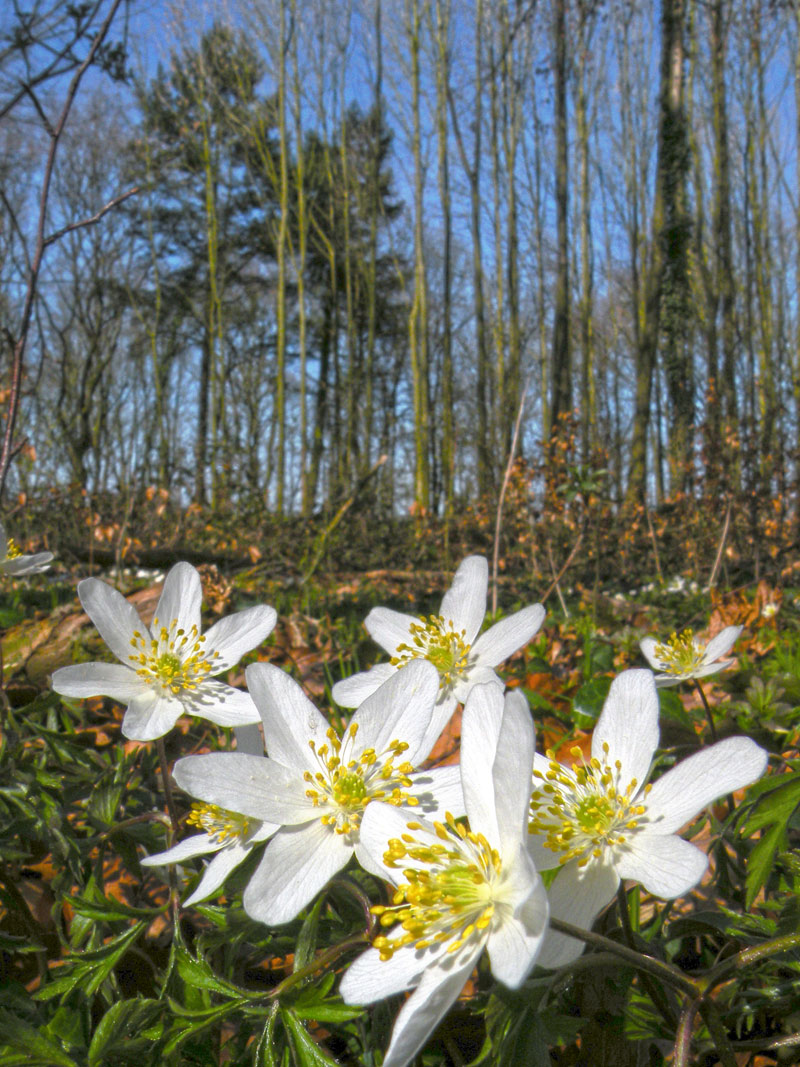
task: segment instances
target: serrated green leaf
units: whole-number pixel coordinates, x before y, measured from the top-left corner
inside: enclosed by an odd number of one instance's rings
[[[156,1012],[163,1011],[164,1006],[156,1000],[120,1000],[111,1006],[101,1019],[92,1037],[88,1052],[88,1067],[101,1067],[107,1055],[124,1041],[128,1044],[128,1051],[132,1051],[131,1045],[140,1044],[145,1045],[150,1043],[144,1033],[144,1029],[150,1022]]]
[[[281,1016],[283,1024],[292,1041],[293,1049],[300,1067],[338,1067],[335,1060],[323,1051],[310,1036],[292,1010],[282,1009]]]
[[[293,972],[296,972],[304,967],[312,960],[316,946],[320,912],[324,899],[321,895],[310,910],[301,927],[296,946],[293,967]]]
[[[279,1067],[279,1061],[276,1047],[275,1026],[279,1010],[279,1005],[276,1000],[271,1006],[255,1052],[254,1061],[256,1067]]]
[[[747,836],[761,830],[762,836],[750,853],[747,863],[746,886],[746,907],[750,907],[766,881],[773,866],[775,856],[778,850],[787,848],[787,825],[800,804],[800,774],[794,772],[772,790],[761,795],[750,811],[749,815],[742,828],[742,833]]]
[[[192,956],[185,947],[181,945],[177,948],[176,963],[178,972],[183,981],[190,987],[217,993],[229,999],[246,997],[248,992],[218,977],[204,958]]]
[[[43,1033],[9,1012],[0,1008],[0,1052],[3,1056],[0,1062],[7,1067],[18,1064],[22,1067],[78,1067],[77,1063],[58,1045],[49,1040]]]

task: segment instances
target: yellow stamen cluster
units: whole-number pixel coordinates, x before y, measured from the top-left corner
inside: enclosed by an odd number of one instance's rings
[[[696,642],[692,630],[687,628],[680,634],[673,632],[668,641],[655,645],[654,654],[659,661],[660,667],[663,672],[676,676],[691,676],[704,662],[705,651],[704,647]]]
[[[7,543],[6,560],[9,560],[17,558],[22,555],[22,553],[19,547],[13,538],[9,538]]]
[[[559,855],[560,865],[576,858],[580,867],[603,857],[607,850],[626,845],[627,836],[645,822],[646,805],[638,803],[638,781],[634,778],[622,787],[622,764],[618,759],[612,767],[608,761],[608,743],[603,744],[603,761],[595,757],[586,763],[579,747],[571,750],[578,763],[570,770],[557,763],[551,750],[546,753],[550,761],[547,773],[534,769],[534,778],[542,784],[533,791],[530,804],[529,832],[544,836],[543,846]],[[649,784],[642,793],[646,795],[650,789]]]
[[[236,839],[241,840],[247,835],[250,829],[250,821],[246,816],[211,804],[203,803],[194,803],[187,819],[187,824],[199,827],[206,832],[219,844],[229,844]]]
[[[394,666],[401,667],[416,659],[424,658],[433,664],[439,673],[441,688],[446,691],[454,685],[460,676],[468,670],[470,665],[470,645],[465,642],[466,630],[456,631],[452,619],[446,622],[442,616],[431,615],[421,621],[412,623],[409,628],[410,642],[398,645],[395,656],[389,662]]]
[[[166,694],[178,695],[182,692],[195,690],[213,671],[214,652],[210,655],[204,650],[205,635],[200,634],[196,624],[188,630],[179,627],[177,620],[172,620],[169,626],[160,625],[158,619],[154,617],[150,632],[145,634],[135,630],[130,644],[135,650],[131,660],[139,665],[136,673],[148,682],[157,686]]]
[[[468,830],[447,812],[444,823],[434,822],[437,841],[421,841],[409,832],[389,841],[384,861],[390,868],[398,867],[408,859],[428,865],[429,870],[412,867],[402,871],[407,881],[396,888],[390,907],[375,906],[372,910],[383,928],[399,923],[403,933],[393,939],[380,934],[373,942],[383,960],[388,960],[401,947],[412,944],[420,950],[438,943],[449,942],[446,952],[455,953],[475,934],[487,929],[495,913],[496,902],[493,891],[501,870],[501,858],[483,835]],[[410,822],[406,827],[411,831],[422,830],[420,823]]]
[[[310,787],[305,791],[315,807],[329,808],[321,817],[322,824],[330,826],[339,834],[348,834],[358,830],[364,809],[375,799],[397,806],[414,806],[418,804],[417,798],[405,791],[413,785],[409,776],[414,769],[407,761],[396,763],[409,747],[407,742],[393,740],[380,755],[372,748],[363,749],[357,756],[351,755],[358,729],[358,723],[351,723],[341,740],[331,727],[325,733],[329,741],[318,746],[314,740],[309,741],[309,745],[316,758],[319,768],[316,772],[305,771],[303,777]]]

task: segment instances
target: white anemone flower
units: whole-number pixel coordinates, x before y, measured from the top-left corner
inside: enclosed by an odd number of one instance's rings
[[[557,763],[552,752],[535,758],[529,829],[529,847],[538,870],[561,868],[550,887],[551,915],[588,930],[601,909],[612,899],[622,879],[636,880],[651,894],[666,899],[680,898],[700,882],[708,863],[705,853],[675,833],[718,797],[742,788],[760,777],[766,767],[767,753],[748,737],[732,737],[705,748],[681,762],[652,784],[646,784],[659,738],[657,691],[650,670],[627,670],[614,680],[592,738],[590,760],[584,761],[580,749],[573,750],[577,762],[570,768]],[[579,941],[551,931],[538,962],[548,967],[560,966],[581,954],[583,946]]]
[[[444,805],[461,812],[463,804],[458,766],[450,766],[422,772],[415,770],[430,752],[421,745],[436,697],[438,677],[432,665],[422,662],[394,676],[361,705],[340,737],[289,675],[275,666],[257,663],[246,670],[247,685],[262,715],[267,758],[240,753],[214,753],[179,759],[172,774],[181,788],[195,797],[241,815],[279,825],[245,891],[242,903],[250,916],[271,926],[288,922],[303,909],[354,854],[363,867],[374,870],[360,842],[362,814],[378,799],[399,807],[438,811]]]
[[[667,640],[661,642],[649,636],[641,640],[640,649],[654,670],[660,672],[655,675],[655,682],[658,687],[672,686],[686,680],[697,679],[726,669],[734,663],[733,659],[719,659],[728,653],[742,631],[743,626],[728,626],[707,642],[700,641],[689,628],[679,633],[673,632]]]
[[[199,574],[190,564],[181,562],[169,571],[150,627],[144,624],[133,606],[119,592],[98,579],[88,578],[77,585],[81,603],[107,645],[122,663],[89,662],[61,668],[52,675],[53,690],[67,697],[107,696],[128,705],[121,728],[124,736],[137,741],[151,741],[166,733],[182,714],[198,715],[224,727],[258,722],[259,714],[249,694],[213,678],[234,666],[244,654],[259,645],[273,629],[277,617],[274,608],[265,605],[252,607],[217,621],[205,634],[200,633],[202,589]]]
[[[10,576],[18,576],[28,574],[39,573],[47,569],[54,557],[52,552],[44,552],[33,554],[22,554],[19,548],[13,539],[8,537],[4,527],[0,523],[0,572]]]
[[[368,1003],[413,988],[398,1016],[382,1067],[402,1067],[412,1060],[458,996],[484,949],[488,950],[492,975],[509,988],[519,987],[533,967],[547,928],[548,906],[545,890],[526,849],[526,827],[534,744],[532,719],[523,696],[513,692],[504,699],[497,686],[489,684],[474,688],[467,701],[462,724],[461,772],[469,830],[448,813],[442,821],[409,820],[402,812],[382,804],[369,807],[362,824],[362,840],[387,881],[395,887],[390,907],[374,909],[385,932],[349,967],[339,991],[347,1003]]]
[[[500,621],[478,636],[485,615],[488,583],[488,563],[482,556],[469,556],[458,567],[451,586],[444,596],[439,614],[421,618],[380,607],[369,612],[364,624],[371,636],[391,657],[390,661],[335,683],[332,692],[334,699],[344,707],[356,707],[397,670],[419,659],[426,659],[436,667],[440,678],[439,696],[429,729],[429,740],[432,747],[458,703],[465,703],[472,686],[492,682],[502,689],[502,683],[493,669],[514,652],[528,643],[541,627],[546,611],[541,604],[529,606]]]
[[[188,824],[200,828],[203,832],[189,837],[166,851],[144,858],[141,862],[143,866],[161,866],[174,863],[180,864],[200,856],[216,854],[206,867],[195,891],[183,902],[186,907],[205,900],[215,894],[230,873],[243,862],[255,847],[269,838],[279,827],[209,804],[195,803],[187,819]],[[264,750],[260,731],[256,723],[234,728],[238,752],[262,755]]]

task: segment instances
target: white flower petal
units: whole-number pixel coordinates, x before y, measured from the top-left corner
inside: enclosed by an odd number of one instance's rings
[[[213,679],[208,679],[200,684],[196,690],[183,691],[180,696],[186,713],[203,717],[218,725],[227,727],[258,723],[260,718],[259,711],[249,693]]]
[[[650,664],[653,669],[661,671],[661,661],[660,657],[656,656],[655,650],[660,642],[656,639],[652,637],[645,637],[639,642],[641,651]]]
[[[224,845],[217,838],[206,832],[189,837],[167,850],[144,858],[140,861],[142,866],[162,866],[168,864],[177,863],[213,852],[219,851]]]
[[[406,1001],[396,1020],[390,1044],[383,1062],[383,1067],[405,1067],[423,1046],[459,995],[484,945],[479,941],[472,953],[456,959],[449,957],[425,970],[416,989]]]
[[[452,694],[456,701],[465,704],[468,697],[473,688],[479,685],[493,684],[503,693],[504,683],[491,667],[478,664],[470,667],[468,671],[457,678],[452,689]]]
[[[509,852],[516,853],[519,844],[527,835],[527,829],[534,751],[534,728],[527,702],[521,694],[510,694],[505,698],[502,721],[492,768],[492,778],[500,845],[503,856]]]
[[[414,773],[408,776],[412,782],[411,793],[418,798],[419,804],[412,810],[426,816],[436,815],[440,820],[444,813],[449,811],[457,819],[466,813],[466,809],[462,786],[461,766],[455,764]]]
[[[658,699],[652,674],[649,670],[634,669],[623,672],[614,679],[592,738],[592,756],[613,766],[617,759],[622,763],[622,788],[635,778],[641,786],[646,779],[659,738],[658,716],[659,712]],[[608,744],[608,755],[604,756],[604,744]]]
[[[397,668],[388,663],[376,665],[368,671],[357,673],[335,683],[332,689],[333,700],[342,707],[357,708],[387,680],[397,672]]]
[[[346,865],[353,851],[345,836],[337,833],[316,819],[311,824],[295,829],[281,829],[268,844],[261,862],[246,888],[243,899],[245,909],[251,917],[268,925],[278,925],[289,921],[308,905],[334,875]]]
[[[728,626],[721,631],[709,641],[705,651],[705,659],[707,663],[711,663],[727,653],[731,649],[743,630],[743,626]]]
[[[682,896],[699,883],[707,867],[708,859],[704,853],[688,842],[676,836],[641,833],[630,835],[624,853],[617,859],[616,866],[617,872],[622,879],[632,879],[640,882],[648,892],[665,899],[672,899]]]
[[[467,699],[462,718],[461,764],[463,789],[466,807],[469,813],[470,828],[477,833],[483,833],[490,842],[499,842],[499,830],[495,802],[495,793],[492,771],[503,721],[504,701],[501,689],[492,685],[474,687]],[[530,773],[525,787],[530,794]]]
[[[236,752],[217,752],[186,757],[177,761],[173,770],[173,777],[182,790],[206,802],[253,818],[280,825],[303,823],[314,817],[314,809],[310,800],[304,796],[304,784],[299,773],[265,757]]]
[[[368,1004],[405,991],[417,984],[422,973],[434,957],[443,951],[441,944],[426,950],[419,950],[409,945],[398,949],[390,959],[382,960],[377,949],[371,948],[355,959],[346,972],[340,984],[339,992],[347,1004]]]
[[[265,750],[259,719],[259,723],[246,724],[234,727],[234,734],[236,742],[236,750],[246,754],[262,756]]]
[[[564,866],[549,889],[550,917],[564,920],[582,929],[590,930],[598,914],[615,895],[620,879],[612,864],[591,863],[587,868],[579,868],[577,861],[571,861]],[[584,943],[576,939],[559,933],[551,929],[547,934],[537,961],[542,966],[550,968],[560,967],[577,958],[583,951]]]
[[[525,608],[495,624],[474,643],[472,651],[482,665],[493,667],[503,662],[513,653],[527,644],[540,628],[546,614],[544,606],[537,604]]]
[[[319,770],[308,742],[313,739],[318,746],[325,743],[329,724],[295,681],[286,672],[271,664],[258,663],[247,667],[245,674],[248,687],[261,715],[264,726],[264,739],[269,756],[288,767],[307,769],[313,772]]]
[[[471,645],[479,632],[485,616],[488,584],[488,564],[485,558],[477,555],[465,558],[458,567],[451,586],[444,595],[441,606],[440,613],[446,624],[452,623],[452,629],[457,632],[465,631],[465,643]]]
[[[699,678],[715,674],[727,669],[733,665],[735,661],[734,659],[727,659],[723,660],[718,660],[712,663],[707,663],[693,670],[691,674],[684,677]]]
[[[252,843],[244,843],[240,841],[234,841],[216,855],[206,868],[200,881],[193,893],[183,903],[183,907],[189,907],[213,895],[222,885],[229,874],[244,861],[253,847]]]
[[[172,728],[183,711],[181,703],[177,699],[161,697],[152,691],[147,691],[136,696],[131,700],[125,713],[121,727],[122,734],[127,738],[138,741],[150,741],[162,736]]]
[[[157,619],[159,626],[169,627],[173,621],[177,622],[177,628],[181,628],[188,632],[194,627],[200,632],[201,616],[202,588],[199,574],[193,566],[185,562],[179,562],[172,567],[168,573],[154,615],[154,624]]]
[[[694,677],[692,675],[655,674],[654,681],[657,689],[665,688],[678,685],[684,680],[689,677]],[[716,673],[716,669],[710,673]]]
[[[430,719],[425,733],[419,746],[419,752],[431,753],[438,739],[448,723],[457,705],[457,701],[454,696],[441,697],[433,706]]]
[[[205,651],[213,660],[213,673],[218,674],[237,664],[243,655],[260,645],[273,629],[277,620],[277,613],[273,608],[265,605],[258,605],[226,617],[215,623],[206,633]]]
[[[431,749],[422,750],[420,746],[429,724],[439,689],[439,677],[436,668],[426,660],[415,660],[392,675],[379,689],[362,703],[351,720],[358,725],[356,744],[359,752],[371,747],[380,755],[393,740],[405,741],[409,746],[405,758],[414,765],[426,757]]]
[[[150,693],[150,687],[130,668],[121,664],[112,664],[100,662],[88,662],[61,668],[54,672],[52,678],[52,689],[61,695],[82,698],[100,695],[107,696],[126,704],[135,697]]]
[[[514,915],[502,921],[495,921],[490,928],[487,944],[492,973],[497,979],[510,988],[518,988],[530,972],[535,962],[547,931],[548,907],[547,895],[543,885],[531,866],[532,872],[528,883],[530,888],[527,898],[516,907]]]
[[[11,576],[39,573],[48,568],[54,557],[52,552],[45,552],[29,555],[24,555],[4,560],[0,566],[3,572]]]
[[[364,624],[372,639],[393,657],[396,653],[398,645],[408,643],[411,636],[410,629],[411,625],[422,623],[419,618],[382,607],[371,609],[366,618]]]
[[[90,578],[82,581],[78,584],[77,591],[83,607],[92,620],[102,638],[114,654],[125,664],[130,664],[133,652],[132,641],[134,633],[138,632],[144,635],[148,632],[135,609],[118,591],[98,579]]]
[[[360,848],[369,854],[373,870],[381,870],[383,879],[395,885],[401,884],[404,880],[403,871],[395,867],[388,867],[383,860],[390,839],[400,837],[408,832],[408,821],[421,822],[425,831],[435,838],[435,831],[433,826],[419,819],[417,815],[405,809],[377,801],[372,801],[365,809],[359,831]],[[417,862],[407,857],[407,867],[420,866]]]
[[[648,832],[670,834],[684,825],[704,808],[720,796],[744,787],[759,778],[766,768],[767,752],[747,737],[732,737],[719,742],[684,760],[656,781],[644,802],[647,806]]]

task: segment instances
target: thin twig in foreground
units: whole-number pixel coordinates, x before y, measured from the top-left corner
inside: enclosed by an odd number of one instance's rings
[[[492,571],[492,615],[495,616],[497,611],[497,577],[499,550],[499,543],[504,499],[514,462],[521,421],[524,410],[525,401],[529,385],[529,379],[523,389],[515,422],[508,461],[505,470],[498,501],[495,526]]]

